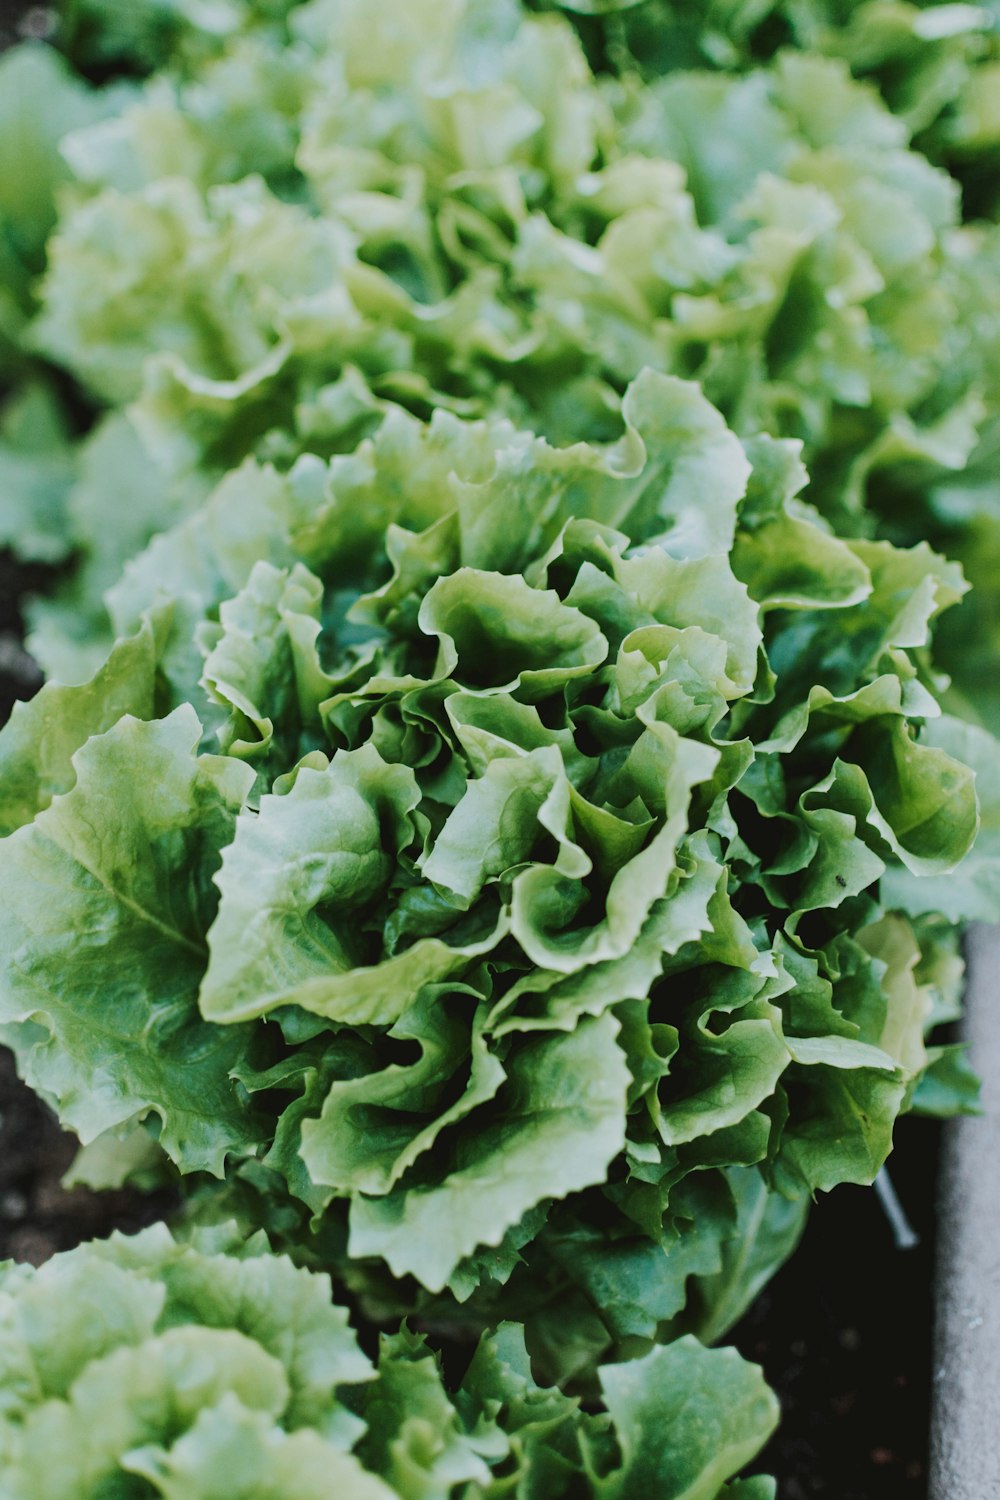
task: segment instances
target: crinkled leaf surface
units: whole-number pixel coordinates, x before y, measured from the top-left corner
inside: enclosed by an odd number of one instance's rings
[[[601,1375],[603,1395],[615,1425],[624,1463],[598,1487],[598,1493],[628,1500],[655,1493],[683,1500],[715,1500],[721,1483],[755,1454],[778,1422],[778,1408],[756,1367],[745,1364],[733,1350],[708,1351],[689,1336],[627,1364],[605,1367]],[[664,1409],[684,1415],[690,1426],[690,1445],[681,1453],[662,1443]]]
[[[234,814],[247,790],[247,774],[236,762],[191,754],[200,729],[191,709],[181,709],[165,720],[145,723],[127,716],[76,751],[76,784],[4,841],[2,919],[5,964],[2,994],[4,1035],[17,1040],[28,1079],[59,1103],[64,1116],[86,1140],[142,1110],[155,1109],[161,1116],[164,1144],[192,1168],[220,1172],[227,1152],[250,1148],[258,1129],[227,1078],[246,1041],[239,1033],[212,1029],[197,1014],[197,992],[219,848],[231,837]]]

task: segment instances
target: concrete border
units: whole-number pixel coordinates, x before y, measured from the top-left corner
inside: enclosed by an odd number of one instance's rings
[[[973,927],[967,940],[968,979],[964,1036],[970,1043],[973,1064],[983,1080],[984,1116],[951,1121],[945,1128],[938,1200],[939,1223],[929,1500],[989,1500],[1000,1495],[1000,927]]]

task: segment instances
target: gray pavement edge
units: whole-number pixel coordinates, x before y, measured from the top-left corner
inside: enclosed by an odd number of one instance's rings
[[[976,927],[969,934],[966,947],[968,974],[964,1036],[969,1041],[971,1061],[983,1080],[983,1116],[952,1121],[945,1127],[938,1198],[938,1235],[929,1500],[1000,1500],[1000,927]]]

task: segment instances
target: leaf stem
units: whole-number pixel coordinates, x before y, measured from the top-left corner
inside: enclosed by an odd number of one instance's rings
[[[874,1187],[893,1234],[897,1249],[905,1250],[913,1248],[920,1243],[920,1238],[910,1223],[895,1191],[887,1169],[884,1165],[875,1178]]]

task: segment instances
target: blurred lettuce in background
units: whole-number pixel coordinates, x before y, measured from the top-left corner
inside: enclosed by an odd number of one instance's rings
[[[201,502],[214,483],[248,454],[288,467],[300,453],[349,451],[397,405],[424,418],[437,407],[468,417],[500,412],[560,444],[617,435],[625,386],[645,367],[696,379],[742,437],[762,430],[803,440],[812,500],[842,533],[932,541],[975,569],[981,626],[995,614],[997,558],[989,478],[995,441],[998,351],[997,232],[989,222],[963,220],[961,187],[892,96],[884,99],[843,38],[911,30],[933,56],[961,57],[962,78],[986,97],[996,44],[992,13],[972,6],[858,6],[845,34],[837,7],[642,4],[582,23],[589,54],[564,14],[529,15],[513,0],[420,8],[393,3],[224,4],[130,6],[82,4],[67,11],[62,38],[69,55],[109,81],[89,89],[48,48],[24,46],[3,59],[21,155],[32,150],[34,207],[0,205],[0,219],[28,270],[11,324],[18,377],[4,421],[5,486],[0,535],[40,556],[75,555],[76,571],[58,599],[35,606],[33,646],[49,671],[79,679],[98,663],[110,639],[100,596],[146,538]],[[71,414],[52,385],[57,368],[77,381]],[[946,663],[963,686],[964,656],[956,644]],[[646,57],[643,27],[659,38],[663,57]],[[715,57],[717,33],[731,40],[727,58]]]

